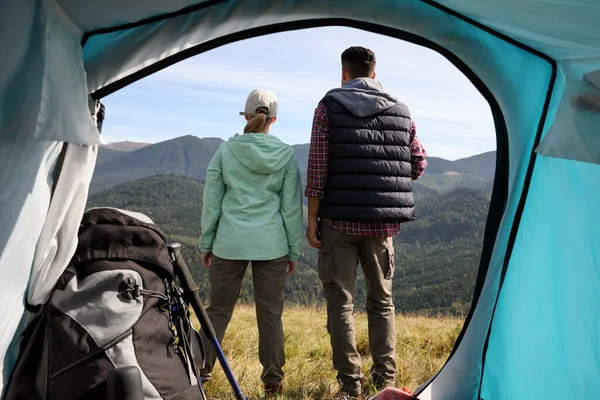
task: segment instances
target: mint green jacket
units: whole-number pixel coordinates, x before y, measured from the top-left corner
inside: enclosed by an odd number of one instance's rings
[[[303,235],[302,214],[302,190],[297,158],[291,147],[272,135],[251,133],[236,136],[221,144],[208,167],[203,197],[203,204],[199,245],[202,252],[211,252],[220,258],[234,260],[271,260],[286,256],[292,261],[297,261]]]

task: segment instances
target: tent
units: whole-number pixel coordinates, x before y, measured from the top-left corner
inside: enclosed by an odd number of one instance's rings
[[[227,43],[269,33],[313,27],[337,25],[358,28],[406,40],[438,51],[460,69],[488,100],[494,116],[497,136],[496,174],[473,305],[464,328],[446,365],[417,391],[421,399],[450,400],[489,399],[549,399],[564,395],[584,399],[600,399],[600,209],[598,199],[600,188],[600,6],[599,0],[328,0],[130,0],[3,0],[0,4],[0,282],[0,357],[3,371],[0,389],[10,373],[22,330],[31,309],[45,301],[74,250],[78,224],[83,213],[98,146],[103,141],[96,126],[96,100],[176,62]]]

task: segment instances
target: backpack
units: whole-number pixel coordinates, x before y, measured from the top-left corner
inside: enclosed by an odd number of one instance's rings
[[[43,306],[28,325],[22,337],[20,353],[5,393],[5,400],[30,399],[72,399],[105,400],[109,397],[107,379],[116,369],[133,366],[139,368],[144,399],[185,400],[203,398],[204,393],[197,379],[204,364],[204,350],[198,333],[192,326],[187,305],[182,298],[180,288],[175,284],[172,261],[162,232],[146,215],[107,207],[87,210],[83,217],[78,234],[78,245],[72,260],[60,278],[48,303]]]

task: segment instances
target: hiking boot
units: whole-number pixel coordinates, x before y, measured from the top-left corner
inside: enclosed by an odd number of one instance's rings
[[[381,391],[389,387],[394,387],[395,385],[395,381],[387,380],[374,380],[374,384],[375,388],[377,391]]]
[[[340,388],[339,395],[343,397],[342,398],[350,400],[358,399],[362,398],[362,391],[360,386],[352,385],[353,386],[348,385],[344,385]]]
[[[283,390],[283,386],[281,382],[275,382],[273,383],[265,383],[264,386],[265,393],[266,397],[271,398],[275,397],[281,394]]]
[[[378,392],[388,387],[395,387],[395,374],[383,373],[381,374],[372,370],[371,374],[373,382],[373,385]]]

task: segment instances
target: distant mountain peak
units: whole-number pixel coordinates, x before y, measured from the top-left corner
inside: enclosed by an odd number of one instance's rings
[[[151,143],[140,142],[124,141],[119,141],[121,142],[116,142],[101,146],[104,148],[120,151],[135,151],[147,146],[151,145]]]
[[[219,138],[201,138],[191,135],[186,135],[158,143],[147,145],[137,150],[128,152],[102,148],[99,152],[99,157],[102,162],[97,162],[89,193],[94,193],[114,186],[118,184],[159,174],[171,173],[201,179],[205,177],[207,166],[223,140]]]
[[[194,135],[189,134],[169,139],[162,142],[156,143],[152,146],[165,146],[175,144],[187,144],[191,143],[200,144],[219,144],[225,140],[217,137],[205,137],[201,138]]]

